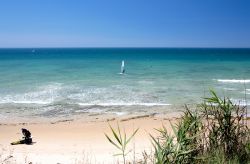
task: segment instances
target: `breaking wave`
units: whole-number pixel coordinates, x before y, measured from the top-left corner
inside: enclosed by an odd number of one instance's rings
[[[217,79],[218,82],[227,83],[250,83],[250,80],[249,79],[243,80],[245,79]]]

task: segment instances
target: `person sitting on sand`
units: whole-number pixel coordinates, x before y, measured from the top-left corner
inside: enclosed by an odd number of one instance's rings
[[[30,131],[26,129],[22,128],[21,131],[22,129],[22,134],[24,135],[22,140],[16,141],[17,142],[12,142],[11,145],[24,144],[31,144],[32,143],[32,139]]]

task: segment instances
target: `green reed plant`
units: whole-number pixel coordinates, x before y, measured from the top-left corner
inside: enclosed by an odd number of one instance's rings
[[[208,152],[213,152],[218,149],[222,150],[225,159],[238,159],[240,163],[246,163],[249,159],[249,154],[246,150],[246,144],[249,140],[249,129],[243,124],[241,120],[244,119],[245,108],[238,105],[232,103],[232,101],[228,98],[222,98],[224,99],[219,98],[215,92],[211,90],[211,97],[204,99],[204,103],[200,105],[201,110],[203,117],[206,121],[206,129],[207,139],[205,140],[206,144],[205,148],[206,148]]]
[[[131,140],[135,135],[138,132],[139,128],[138,128],[134,131],[130,137],[128,137],[124,129],[123,136],[118,123],[117,124],[117,128],[116,130],[109,124],[110,129],[112,132],[113,139],[105,133],[105,135],[109,142],[117,148],[120,152],[121,153],[115,154],[113,155],[116,156],[122,156],[123,158],[123,163],[125,164],[126,162],[126,157],[131,150],[127,150],[127,146]]]
[[[180,122],[178,124],[174,125],[171,124],[174,135],[169,134],[164,126],[160,129],[156,129],[160,134],[160,136],[156,138],[151,135],[153,146],[155,150],[155,154],[156,162],[157,164],[174,163],[192,163],[197,160],[194,158],[196,157],[199,151],[199,132],[201,129],[201,121],[197,113],[192,113],[186,106],[186,110],[183,115]]]

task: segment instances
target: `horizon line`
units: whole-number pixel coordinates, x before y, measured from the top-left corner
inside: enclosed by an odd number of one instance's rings
[[[154,47],[111,47],[113,46],[108,47],[104,46],[106,47],[99,46],[95,47],[82,47],[78,46],[66,47],[67,46],[63,47],[57,46],[52,47],[48,47],[44,46],[45,47],[0,47],[0,49],[50,49],[48,48],[54,49],[58,48],[65,49],[75,48],[82,49],[92,49],[96,48],[109,49],[109,48],[118,49],[128,48],[133,49],[164,49],[177,49],[175,48],[184,49],[250,49],[250,47],[156,47],[158,46]]]

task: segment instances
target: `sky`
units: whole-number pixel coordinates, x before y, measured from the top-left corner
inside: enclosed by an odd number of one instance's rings
[[[0,0],[0,47],[241,47],[250,48],[250,0]]]

